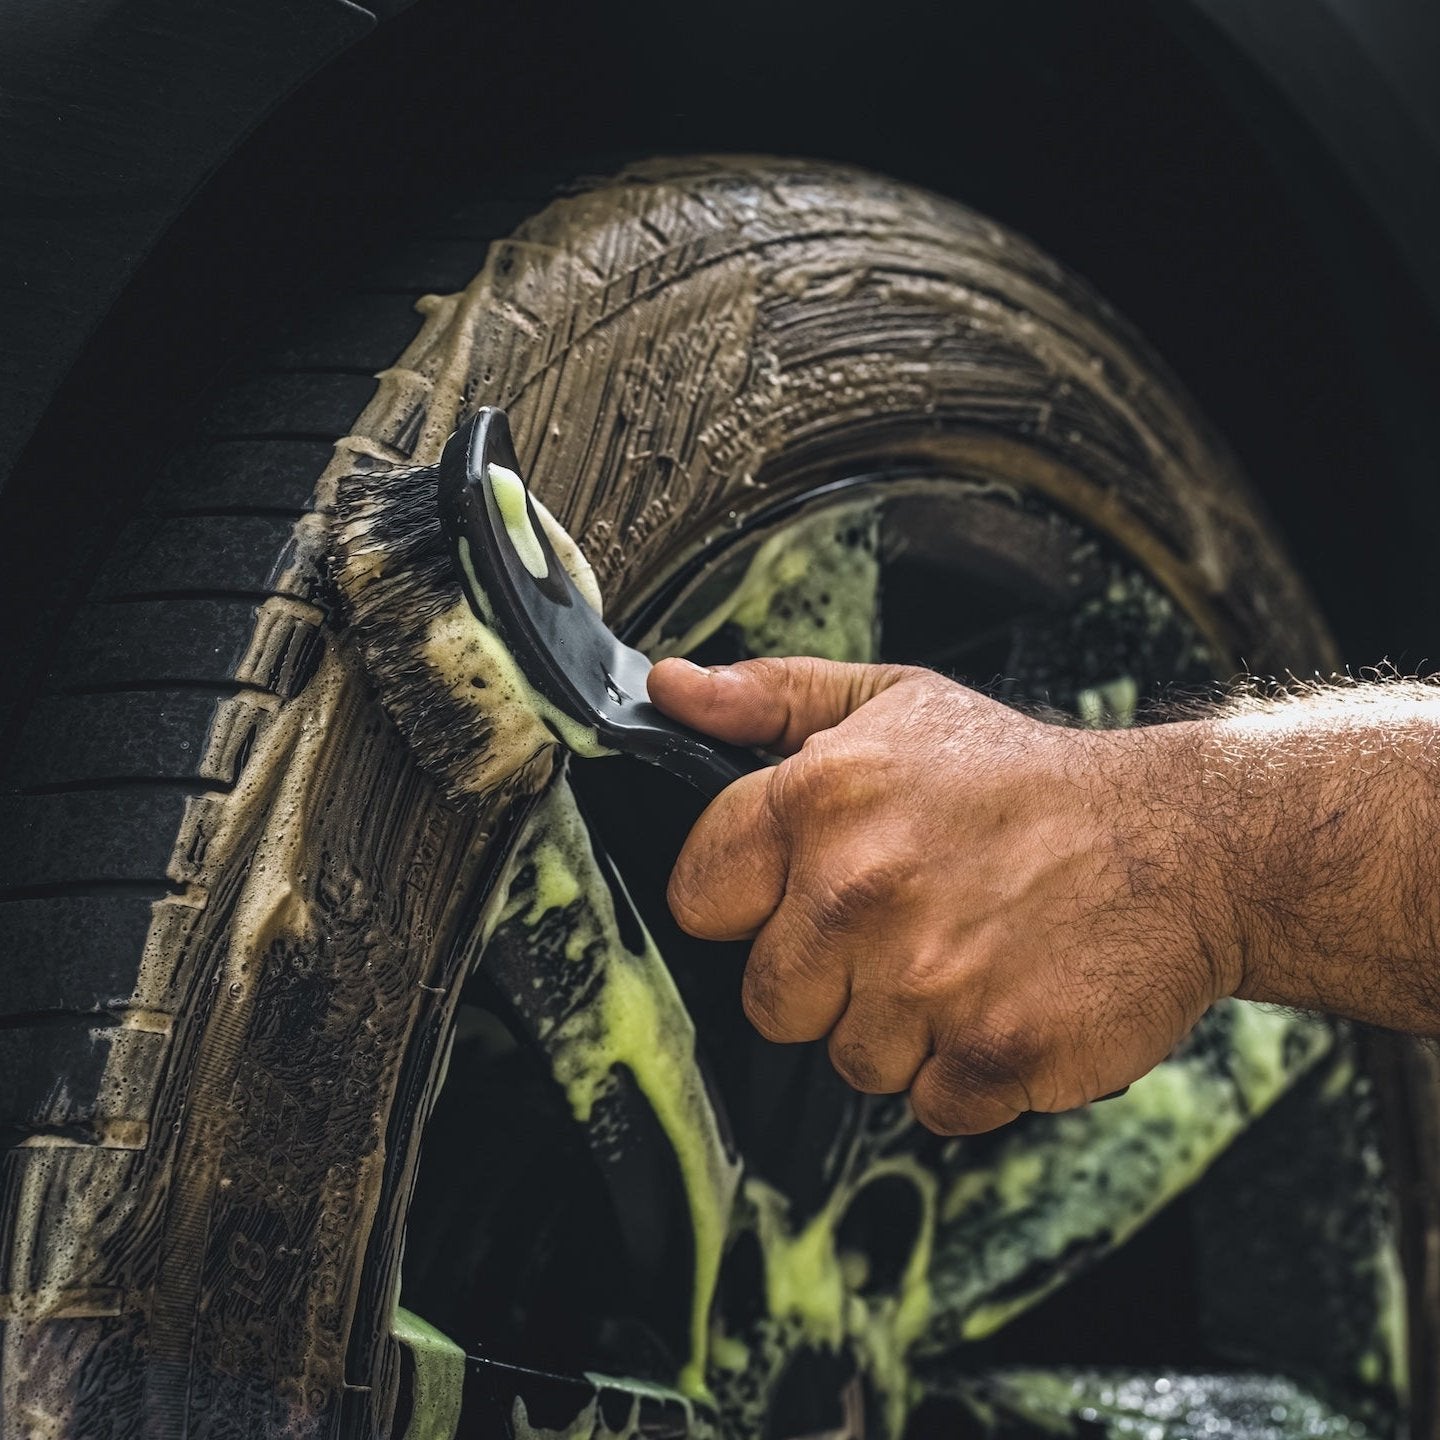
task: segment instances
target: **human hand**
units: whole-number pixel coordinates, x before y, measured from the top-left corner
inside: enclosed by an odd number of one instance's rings
[[[670,715],[722,740],[766,748],[789,758],[729,786],[696,823],[673,871],[668,898],[679,925],[697,938],[753,940],[742,993],[746,1014],[765,1037],[782,1043],[828,1038],[834,1067],[859,1091],[909,1094],[917,1119],[941,1134],[977,1133],[1005,1123],[1025,1110],[1066,1110],[1123,1087],[1161,1061],[1213,1001],[1239,984],[1219,873],[1207,879],[1203,835],[1186,827],[1183,809],[1162,815],[1167,784],[1136,763],[1135,732],[1086,732],[1038,722],[929,671],[909,667],[847,665],[811,659],[759,659],[706,671],[680,660],[663,660],[651,674],[650,698]],[[1193,898],[1210,891],[1202,924]]]

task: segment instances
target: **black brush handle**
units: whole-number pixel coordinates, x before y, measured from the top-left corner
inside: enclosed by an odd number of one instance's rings
[[[685,732],[677,724],[667,742],[644,756],[693,786],[709,800],[713,800],[731,784],[745,776],[770,767],[772,762],[752,750],[711,739],[696,732]]]
[[[751,750],[718,742],[695,756],[695,772],[684,776],[710,799],[714,799],[733,782],[745,776],[770,767],[771,763]]]

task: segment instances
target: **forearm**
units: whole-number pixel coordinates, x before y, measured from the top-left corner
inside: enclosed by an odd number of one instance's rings
[[[1248,998],[1334,1012],[1387,1027],[1440,1035],[1440,877],[1436,851],[1440,828],[1440,690],[1428,685],[1391,682],[1326,691],[1136,733],[1139,768],[1155,820],[1168,816],[1170,839],[1148,849],[1133,832],[1119,847],[1141,860],[1134,868],[1141,888],[1165,869],[1182,906],[1188,889],[1194,925],[1211,927],[1209,958],[1222,974],[1222,990]]]

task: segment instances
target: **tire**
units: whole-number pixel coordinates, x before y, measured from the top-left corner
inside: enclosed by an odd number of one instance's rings
[[[325,515],[336,477],[349,470],[431,461],[468,404],[505,405],[533,486],[590,557],[614,617],[640,616],[671,577],[698,564],[750,517],[836,472],[941,466],[1047,499],[1136,559],[1220,655],[1264,671],[1328,666],[1324,630],[1227,457],[1144,346],[1086,289],[1019,238],[951,203],[841,168],[762,160],[655,161],[555,202],[496,241],[527,207],[479,205],[310,325],[264,370],[221,394],[100,567],[7,762],[0,864],[0,1126],[5,1127],[0,1399],[8,1434],[109,1436],[392,1434],[407,1362],[390,1334],[406,1209],[461,987],[504,889],[503,864],[534,798],[517,789],[456,809],[414,767],[335,622],[325,572]]]

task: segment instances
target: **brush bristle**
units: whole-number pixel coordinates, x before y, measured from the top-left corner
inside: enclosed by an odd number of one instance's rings
[[[332,570],[363,658],[388,713],[396,721],[419,762],[455,800],[495,788],[537,755],[538,745],[518,751],[513,743],[497,744],[497,730],[514,723],[514,696],[488,692],[478,674],[467,689],[435,659],[437,630],[480,635],[484,629],[470,611],[456,578],[438,519],[436,470],[429,467],[406,467],[352,474],[340,479],[334,517]],[[498,719],[507,701],[512,713]]]

